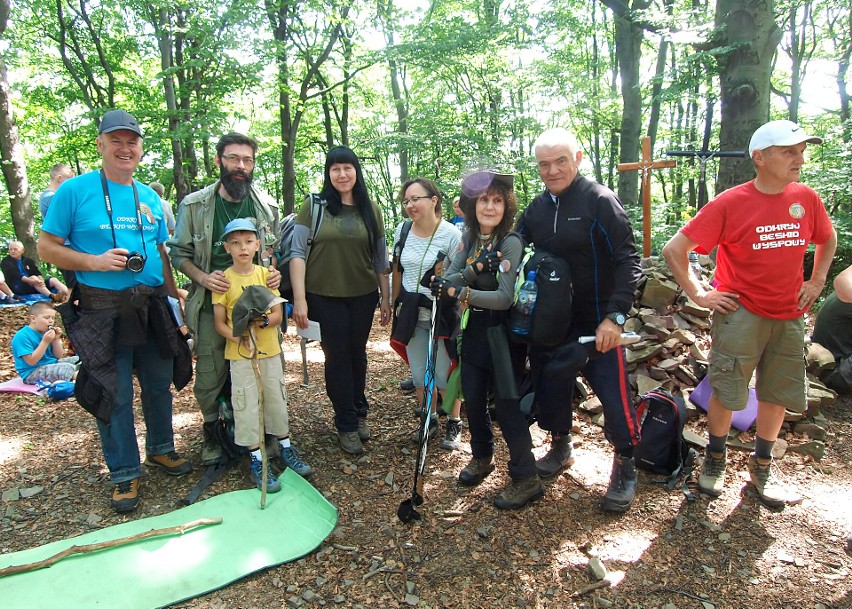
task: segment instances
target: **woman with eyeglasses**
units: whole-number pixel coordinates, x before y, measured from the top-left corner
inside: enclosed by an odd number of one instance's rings
[[[443,260],[443,268],[448,268],[450,259],[461,250],[461,234],[452,224],[442,219],[443,195],[433,181],[423,178],[415,178],[407,181],[401,186],[399,198],[409,219],[397,225],[394,238],[394,282],[395,338],[405,345],[405,352],[414,382],[418,404],[423,404],[425,371],[429,348],[432,303],[434,299],[428,287],[421,285],[421,280],[427,272],[431,278],[436,261]],[[443,312],[439,331],[449,340],[438,340],[434,386],[443,394],[446,387],[451,358],[446,346],[457,327],[456,306]],[[459,449],[462,423],[459,416],[460,402],[456,401],[452,406],[441,447],[446,450]],[[433,410],[430,414],[430,437],[437,436],[438,422],[436,408],[437,396],[432,397]],[[400,313],[411,323],[400,322]],[[401,323],[410,330],[401,332]],[[404,229],[408,233],[402,238]],[[398,247],[404,240],[404,247]]]
[[[461,301],[463,309],[460,361],[462,391],[464,395],[469,428],[472,459],[460,472],[459,484],[476,486],[494,470],[494,435],[488,405],[489,390],[493,392],[497,419],[510,453],[508,469],[512,482],[494,500],[495,506],[502,509],[518,509],[544,494],[544,488],[536,472],[529,426],[516,395],[505,387],[513,380],[519,385],[525,364],[526,346],[508,341],[507,332],[509,310],[513,302],[516,272],[521,262],[524,246],[521,237],[511,230],[517,209],[512,176],[491,171],[478,171],[466,177],[462,183],[460,204],[467,228],[462,251],[454,258],[445,277],[433,279],[432,293],[446,302]]]
[[[376,306],[380,305],[381,325],[388,325],[390,314],[387,244],[380,209],[370,200],[359,160],[351,149],[340,146],[331,149],[326,158],[323,187],[319,195],[323,217],[306,258],[311,229],[313,204],[310,198],[303,204],[297,217],[293,235],[290,275],[293,293],[293,319],[300,328],[307,328],[308,318],[319,323],[325,362],[326,392],[334,408],[334,420],[341,449],[348,454],[359,455],[363,452],[363,441],[370,439],[371,433],[366,419],[369,407],[365,392],[367,364],[366,347]]]

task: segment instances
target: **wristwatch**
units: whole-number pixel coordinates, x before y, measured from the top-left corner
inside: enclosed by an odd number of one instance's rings
[[[261,316],[261,318],[262,322],[260,326],[261,328],[265,328],[269,326],[270,322],[269,317],[265,314]]]
[[[607,313],[606,318],[612,321],[617,325],[623,327],[626,322],[627,318],[622,312],[618,312]]]

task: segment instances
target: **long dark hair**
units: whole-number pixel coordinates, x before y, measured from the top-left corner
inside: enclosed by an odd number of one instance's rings
[[[460,198],[460,207],[465,215],[465,225],[468,237],[471,241],[479,235],[480,227],[476,214],[476,203],[478,198],[484,194],[493,193],[498,193],[502,195],[504,200],[504,214],[500,222],[494,229],[491,236],[491,243],[499,243],[512,229],[517,209],[517,204],[514,190],[505,184],[495,180],[485,189],[475,194],[461,193]]]
[[[343,146],[338,146],[329,150],[325,164],[323,185],[320,195],[327,203],[326,210],[335,217],[341,210],[343,205],[340,195],[331,183],[330,174],[330,169],[333,164],[352,164],[356,171],[356,180],[353,190],[353,200],[363,220],[368,232],[370,244],[370,251],[373,252],[378,232],[378,224],[366,186],[360,162],[357,156],[350,148]]]

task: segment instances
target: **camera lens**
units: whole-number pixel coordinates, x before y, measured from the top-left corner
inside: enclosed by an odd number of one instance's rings
[[[128,254],[126,262],[126,268],[132,272],[137,273],[141,272],[144,268],[145,262],[145,258],[138,252],[132,252]]]

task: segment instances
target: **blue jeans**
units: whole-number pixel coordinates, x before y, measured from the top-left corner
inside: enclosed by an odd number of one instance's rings
[[[111,480],[114,484],[141,477],[141,466],[134,421],[133,400],[133,370],[135,365],[141,391],[142,410],[146,426],[146,452],[152,455],[166,454],[174,450],[174,443],[172,423],[172,397],[171,390],[173,359],[160,357],[155,340],[149,333],[147,342],[140,347],[115,346],[115,365],[118,381],[114,406],[109,425],[97,420],[103,453],[110,473]]]

